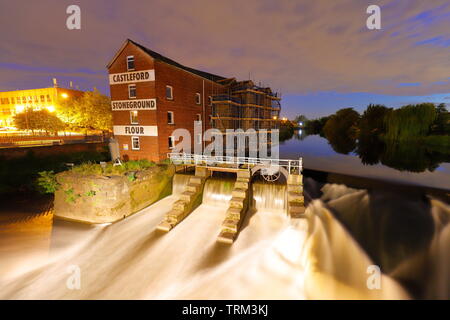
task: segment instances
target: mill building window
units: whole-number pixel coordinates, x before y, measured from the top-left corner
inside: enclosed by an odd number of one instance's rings
[[[127,69],[128,71],[132,71],[135,70],[135,65],[134,56],[127,56]]]
[[[173,87],[168,85],[166,87],[166,99],[169,100],[173,100]]]
[[[175,140],[174,136],[169,136],[168,139],[168,145],[169,149],[173,149],[175,146]]]
[[[168,111],[167,114],[167,123],[170,124],[174,124],[174,113],[172,111]]]
[[[137,94],[136,89],[136,85],[134,84],[132,84],[128,86],[129,96],[129,98],[136,98]]]
[[[133,135],[132,140],[132,150],[140,150],[140,141],[139,137],[134,137]]]
[[[130,123],[133,124],[138,124],[138,111],[130,111]]]

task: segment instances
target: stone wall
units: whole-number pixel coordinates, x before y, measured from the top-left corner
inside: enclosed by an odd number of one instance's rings
[[[59,190],[55,193],[54,210],[55,217],[89,223],[102,223],[115,222],[132,214],[172,193],[172,179],[175,172],[173,165],[159,165],[151,168],[122,176],[110,176],[84,175],[68,171],[57,174],[57,180],[60,184]]]
[[[35,157],[39,157],[39,158],[58,155],[65,154],[72,154],[78,152],[104,152],[108,147],[108,142],[100,142],[98,143],[86,143],[68,144],[48,146],[22,147],[8,148],[0,149],[0,158],[5,159],[15,159],[25,157],[31,151]]]

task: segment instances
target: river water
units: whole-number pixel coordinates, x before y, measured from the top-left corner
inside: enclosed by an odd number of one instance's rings
[[[305,176],[305,195],[308,205],[304,219],[290,219],[286,213],[286,185],[254,181],[251,205],[235,243],[231,247],[216,242],[231,196],[234,180],[223,176],[210,178],[205,185],[202,204],[169,233],[159,233],[156,228],[190,179],[188,175],[178,174],[174,177],[173,194],[129,217],[114,224],[91,226],[39,217],[24,224],[0,226],[0,299],[373,299],[450,298],[450,206],[425,193],[411,194],[375,189],[351,188],[345,185],[317,181]],[[443,181],[449,174],[448,163],[442,163],[436,170],[418,173],[398,170],[382,164],[364,165],[356,154],[338,154],[320,137],[312,136],[305,139],[285,142],[280,149],[282,158],[295,158],[302,154],[306,169],[324,170],[369,178],[373,176],[384,181],[446,189],[448,181]],[[75,270],[79,271],[80,287],[75,289],[71,285]]]
[[[9,252],[3,252],[4,258],[15,251],[23,253],[14,257],[15,264],[1,270],[1,287],[0,298],[5,299],[299,299],[353,299],[403,299],[412,298],[411,294],[401,282],[386,273],[381,276],[381,288],[373,291],[367,287],[368,269],[374,262],[347,230],[334,216],[332,209],[353,206],[355,202],[364,203],[367,192],[330,184],[324,186],[322,199],[311,200],[305,219],[290,219],[286,214],[284,185],[253,183],[253,202],[237,239],[231,247],[217,243],[216,239],[230,199],[233,182],[228,179],[216,178],[208,180],[205,186],[203,203],[168,234],[160,233],[154,229],[177,198],[177,193],[189,179],[184,175],[175,175],[174,194],[130,217],[114,224],[101,226],[87,226],[55,220],[48,234],[41,236],[50,240],[46,249],[41,244],[35,249],[42,254],[24,254],[23,244],[32,244],[35,238],[24,235]],[[433,231],[431,244],[423,252],[433,264],[435,274],[427,280],[422,291],[425,297],[448,298],[448,254],[450,209],[440,202],[433,205],[435,218],[440,224],[439,231]],[[80,288],[73,290],[67,286],[74,266],[80,270]],[[420,265],[414,255],[410,255],[397,265],[416,266]]]
[[[280,144],[279,150],[280,158],[293,159],[303,157],[304,168],[333,173],[346,174],[376,180],[409,185],[442,189],[450,191],[450,158],[440,159],[436,154],[422,149],[422,146],[413,146],[409,149],[401,150],[386,150],[386,148],[359,148],[370,151],[358,153],[354,151],[347,154],[336,152],[328,141],[318,135],[310,135],[299,139],[293,138]],[[375,164],[367,164],[366,158],[374,159]]]

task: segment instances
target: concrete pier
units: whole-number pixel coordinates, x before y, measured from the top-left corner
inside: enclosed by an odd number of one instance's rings
[[[168,232],[178,224],[186,217],[196,208],[201,204],[204,184],[206,180],[210,174],[206,168],[196,167],[195,172],[195,176],[192,176],[189,181],[179,199],[173,205],[171,210],[166,214],[164,218],[156,228],[161,231]]]
[[[294,218],[299,218],[303,216],[305,211],[303,191],[303,176],[300,174],[290,174],[287,181],[287,189],[288,195],[287,193],[288,206],[287,210],[289,215]]]
[[[250,173],[249,171],[237,171],[237,179],[232,194],[232,198],[230,201],[230,205],[227,211],[225,219],[222,223],[221,227],[221,231],[217,239],[218,242],[229,244],[232,244],[236,238],[243,220],[247,211],[249,203],[249,195]]]

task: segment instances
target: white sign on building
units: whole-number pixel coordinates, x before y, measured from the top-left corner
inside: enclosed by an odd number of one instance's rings
[[[149,126],[129,125],[116,125],[118,126],[113,126],[113,131],[114,135],[139,136],[158,136],[158,133],[157,126]]]
[[[155,79],[155,74],[153,69],[149,70],[147,70],[130,72],[120,73],[110,74],[109,77],[109,81],[111,85],[118,84],[134,83],[141,82],[154,81]]]
[[[140,99],[138,100],[121,100],[113,101],[111,102],[111,106],[113,111],[126,110],[156,110],[156,99]]]

